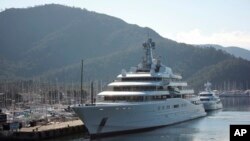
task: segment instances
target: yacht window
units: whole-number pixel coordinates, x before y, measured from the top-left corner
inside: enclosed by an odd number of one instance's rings
[[[117,91],[149,91],[162,90],[163,88],[164,87],[154,86],[119,86],[121,87],[116,86],[112,88],[114,89],[112,90]]]
[[[105,96],[104,99],[106,101],[114,101],[112,102],[119,101],[126,101],[135,102],[139,102],[143,101],[143,96]]]
[[[170,96],[168,95],[161,95],[157,96],[147,96],[145,97],[145,101],[156,100],[164,100],[168,98],[170,98]]]
[[[173,106],[174,108],[178,108],[180,106],[178,104]]]
[[[209,101],[209,99],[200,99],[200,101]]]
[[[212,94],[200,94],[200,96],[212,96]]]
[[[196,105],[199,105],[199,102],[195,101],[190,102],[194,104]]]
[[[123,78],[120,80],[125,81],[160,81],[163,79],[159,77],[132,77],[130,78]]]
[[[168,95],[158,95],[156,96],[105,96],[103,97],[104,101],[113,101],[111,102],[122,101],[137,102],[149,101],[154,100],[165,100],[171,97]]]

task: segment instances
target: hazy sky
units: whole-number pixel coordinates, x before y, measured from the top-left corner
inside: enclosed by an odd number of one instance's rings
[[[53,3],[85,8],[88,10],[111,15],[122,19],[129,23],[136,24],[143,27],[147,26],[153,29],[164,37],[178,41],[193,44],[204,44],[208,43],[213,44],[218,44],[226,46],[237,46],[249,49],[250,51],[250,0],[0,0],[0,9],[11,8],[16,7],[16,8],[33,6],[37,5]]]

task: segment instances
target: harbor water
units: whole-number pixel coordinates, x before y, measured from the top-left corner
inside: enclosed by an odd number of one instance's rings
[[[136,141],[140,140],[147,141],[189,141],[229,141],[229,126],[232,124],[250,124],[250,97],[225,97],[221,98],[223,105],[223,109],[210,112],[208,114],[206,117],[201,118],[185,122],[160,128],[145,132],[120,135],[118,136],[108,137],[94,140],[107,141]],[[70,136],[56,139],[56,141],[64,141],[68,140],[73,141],[87,141],[91,140],[87,138],[82,134],[77,134]]]

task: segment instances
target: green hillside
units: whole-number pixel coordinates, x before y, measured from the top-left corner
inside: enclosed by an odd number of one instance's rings
[[[122,68],[128,69],[132,66],[136,66],[141,60],[143,53],[141,44],[147,39],[147,33],[149,33],[151,38],[156,42],[156,53],[161,59],[163,63],[172,68],[174,72],[181,73],[184,79],[190,81],[192,85],[198,88],[202,86],[205,81],[209,80],[215,83],[219,83],[229,79],[237,81],[250,81],[250,74],[245,72],[250,72],[250,66],[249,61],[238,59],[224,52],[211,48],[201,48],[190,45],[179,43],[162,37],[150,28],[145,28],[135,25],[127,23],[120,19],[103,14],[92,12],[85,9],[74,8],[58,5],[46,5],[24,9],[10,9],[0,12],[0,79],[29,79],[38,78],[48,80],[58,80],[62,82],[80,81],[80,64],[82,59],[84,59],[84,80],[112,80],[119,74]],[[231,63],[231,67],[224,66]],[[237,72],[237,76],[231,75]]]

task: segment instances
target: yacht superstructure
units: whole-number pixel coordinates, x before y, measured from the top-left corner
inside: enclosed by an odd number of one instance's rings
[[[98,94],[97,103],[93,104],[80,105],[72,108],[84,123],[91,135],[97,135],[134,130],[144,129],[163,126],[172,124],[201,117],[206,115],[204,108],[198,96],[194,95],[194,90],[188,88],[186,82],[181,81],[182,77],[179,75],[172,72],[171,68],[164,66],[159,59],[155,59],[153,55],[153,51],[155,48],[155,43],[149,38],[143,45],[145,52],[144,60],[136,67],[132,67],[129,72],[122,70],[121,74],[117,76],[117,79],[109,84],[107,90],[104,91]]]
[[[211,110],[221,109],[223,107],[222,103],[220,99],[215,93],[215,92],[211,90],[211,84],[212,83],[208,82],[204,84],[205,87],[205,91],[200,92],[199,95],[200,99],[204,106],[204,108],[206,111]]]

